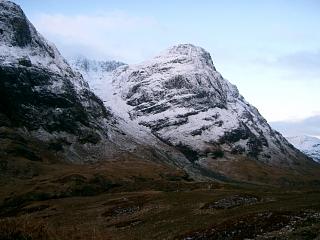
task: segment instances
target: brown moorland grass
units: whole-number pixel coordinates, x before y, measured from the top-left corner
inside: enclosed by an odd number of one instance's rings
[[[189,237],[193,239],[234,239],[253,238],[266,239],[267,235],[278,237],[281,234],[288,239],[309,239],[320,236],[320,189],[316,186],[274,186],[263,184],[242,183],[202,182],[192,180],[184,171],[162,164],[146,161],[141,161],[129,157],[125,159],[109,160],[103,163],[91,165],[81,165],[41,162],[31,164],[24,159],[12,158],[11,167],[8,171],[0,173],[0,239],[8,240],[19,239],[36,240],[40,239],[57,240],[117,239],[121,240],[134,239],[183,239]],[[29,175],[30,170],[15,175],[15,167],[31,168],[32,172],[38,174]],[[242,166],[246,172],[256,170],[256,166]],[[234,232],[234,235],[225,235],[225,232]],[[248,203],[245,198],[256,199]]]

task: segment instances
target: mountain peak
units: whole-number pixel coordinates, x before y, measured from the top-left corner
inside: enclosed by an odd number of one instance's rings
[[[215,69],[210,53],[201,47],[193,45],[194,44],[179,44],[169,48],[156,57],[156,59],[180,59],[180,62],[191,62],[194,64],[198,65],[198,67],[204,67],[206,66]]]
[[[0,1],[0,24],[1,42],[8,45],[15,46],[24,47],[32,43],[32,38],[28,20],[27,19],[19,5],[9,1]]]
[[[20,6],[12,2],[4,0],[0,0],[0,63],[7,65],[15,64],[26,66],[35,66],[43,68],[50,68],[51,71],[57,73],[71,73],[71,69],[54,45],[46,41],[37,31],[33,25],[29,21],[20,7]]]
[[[167,49],[168,52],[172,54],[178,54],[187,55],[191,55],[193,53],[201,53],[205,52],[207,53],[203,48],[196,46],[192,44],[177,44],[179,45],[175,45]]]

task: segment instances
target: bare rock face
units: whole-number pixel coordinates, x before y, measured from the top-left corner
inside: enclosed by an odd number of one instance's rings
[[[257,160],[261,162],[273,165],[294,165],[297,160],[306,158],[290,144],[277,132],[271,128],[255,107],[249,104],[239,93],[236,87],[225,79],[217,72],[209,53],[203,49],[189,44],[183,44],[172,47],[156,57],[139,65],[119,67],[115,72],[113,82],[115,94],[126,103],[129,115],[132,122],[149,128],[152,134],[168,144],[176,147],[191,161],[204,166],[218,159],[232,159],[238,156],[242,156]]]
[[[2,40],[5,39],[6,42],[14,46],[24,47],[32,43],[31,31],[29,27],[29,24],[24,14],[20,8],[16,5],[12,3],[1,1],[1,15],[0,20],[1,22],[0,29]]]

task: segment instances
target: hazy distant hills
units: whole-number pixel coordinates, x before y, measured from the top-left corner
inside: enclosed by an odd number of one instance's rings
[[[287,137],[288,141],[294,145],[297,148],[316,161],[320,162],[320,139],[315,137],[305,136],[296,136],[292,137]]]
[[[271,122],[271,126],[285,135],[289,142],[293,144],[297,148],[303,152],[310,157],[317,161],[320,161],[320,148],[319,146],[320,142],[319,138],[310,136],[320,136],[320,116],[314,116],[303,120],[297,121],[287,121]]]

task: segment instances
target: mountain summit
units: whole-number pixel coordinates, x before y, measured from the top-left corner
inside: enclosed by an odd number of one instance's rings
[[[191,61],[196,65],[198,65],[198,67],[203,67],[207,66],[215,69],[210,55],[207,51],[200,47],[190,44],[181,44],[172,47],[166,50],[157,57],[155,58],[159,58],[163,57],[168,58],[168,57],[177,58],[184,56]]]
[[[113,114],[120,117],[122,123],[120,127],[122,131],[128,133],[138,141],[153,148],[158,147],[159,141],[181,153],[188,161],[183,161],[172,158],[171,162],[183,166],[187,165],[193,169],[197,168],[203,173],[216,177],[220,174],[235,178],[248,180],[254,176],[260,174],[259,178],[272,178],[274,173],[279,170],[282,174],[287,171],[302,171],[303,167],[314,166],[313,162],[295,148],[280,134],[272,129],[256,108],[249,104],[239,93],[238,88],[222,77],[216,69],[209,53],[202,48],[189,44],[180,44],[164,51],[157,56],[140,64],[118,66],[112,73],[105,71],[90,76],[85,68],[76,67],[103,100]],[[150,136],[155,136],[158,141],[150,141]]]

